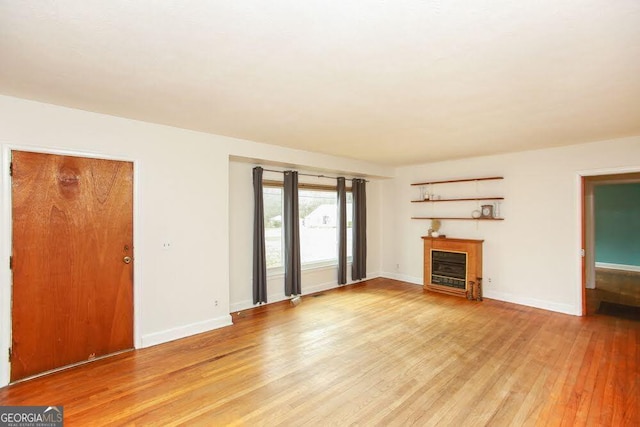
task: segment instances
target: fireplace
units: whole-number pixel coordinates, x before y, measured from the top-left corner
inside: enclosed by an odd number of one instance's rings
[[[425,290],[475,299],[481,299],[482,271],[482,240],[447,238],[424,236],[424,286]]]
[[[467,253],[450,251],[436,250],[432,249],[431,254],[431,283],[437,285],[446,286],[459,289],[466,289]]]

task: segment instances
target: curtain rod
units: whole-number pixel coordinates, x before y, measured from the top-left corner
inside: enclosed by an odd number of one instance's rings
[[[318,175],[302,173],[298,172],[298,175],[305,176],[321,178],[325,178],[336,179],[339,178],[334,176]],[[263,168],[263,170],[268,172],[283,173],[283,174],[287,171],[282,171],[267,169]],[[354,178],[345,178],[346,181],[353,181]],[[368,180],[364,180],[365,182],[369,182]]]

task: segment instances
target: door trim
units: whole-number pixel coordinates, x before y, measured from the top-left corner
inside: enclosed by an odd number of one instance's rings
[[[140,266],[143,261],[144,255],[140,245],[142,223],[140,215],[140,194],[139,179],[141,164],[140,160],[100,153],[58,149],[2,143],[1,164],[2,179],[1,196],[2,207],[0,211],[0,332],[0,387],[8,385],[10,381],[10,364],[8,360],[8,354],[11,343],[12,322],[11,313],[12,278],[9,266],[12,244],[12,213],[10,169],[11,151],[23,151],[36,153],[130,162],[133,163],[133,239],[136,259],[133,268],[134,273],[133,288],[133,326],[134,348],[142,348],[141,319],[142,286],[143,280]]]
[[[616,175],[636,173],[640,173],[640,166],[630,167],[607,168],[578,171],[576,179],[577,187],[577,209],[578,239],[576,252],[578,270],[577,305],[578,315],[586,316],[586,290],[585,285],[588,279],[595,280],[595,227],[593,227],[594,209],[593,199],[592,195],[593,191],[593,182],[588,182],[586,178],[591,178],[606,175]],[[585,251],[584,263],[580,253],[583,248]],[[592,260],[591,265],[586,262]]]

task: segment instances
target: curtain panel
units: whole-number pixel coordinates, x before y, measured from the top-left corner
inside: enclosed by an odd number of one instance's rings
[[[352,229],[353,237],[352,248],[352,280],[360,280],[366,278],[366,263],[367,249],[366,226],[366,181],[363,179],[353,179],[352,184],[353,206]]]
[[[253,304],[267,303],[267,285],[266,262],[265,239],[264,216],[263,185],[263,168],[259,167],[254,167],[253,172],[254,206],[253,248]]]
[[[342,285],[347,283],[347,222],[346,181],[344,177],[339,177],[337,180],[337,193],[338,215],[337,231],[338,235],[338,284]]]
[[[285,296],[301,295],[301,266],[300,249],[299,226],[298,187],[298,172],[294,171],[284,171],[284,212],[283,219],[285,247],[285,257],[284,261],[285,273]]]

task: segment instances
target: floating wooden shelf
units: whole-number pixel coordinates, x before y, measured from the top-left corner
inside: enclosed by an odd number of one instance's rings
[[[484,201],[501,201],[505,198],[501,196],[489,196],[475,193],[474,197],[468,193],[457,195],[447,195],[447,197],[434,199],[430,198],[427,200],[410,200],[413,203],[448,202],[461,202]],[[432,181],[411,184],[411,186],[421,186],[420,193],[421,198],[424,194],[424,187],[439,184],[464,183],[471,183],[481,181],[504,180],[503,176],[494,176],[492,177],[486,177],[459,179]],[[437,216],[450,213],[437,212],[440,209],[428,209],[436,212],[430,212],[431,216],[415,216],[411,219],[424,220],[451,220],[484,221],[500,221],[505,218],[496,218],[474,218],[470,216],[466,217],[459,217]]]
[[[464,179],[448,180],[436,181],[417,183],[413,183],[410,185],[415,186],[420,186],[434,184],[452,183],[465,182],[481,181],[494,180],[500,180],[505,178],[500,176],[501,177],[492,177],[472,178]]]
[[[411,219],[420,220],[431,220],[435,219],[442,220],[462,220],[483,221],[500,221],[505,219],[503,218],[482,218],[462,217],[411,217]]]
[[[449,199],[425,200],[413,200],[410,202],[414,203],[418,203],[439,202],[446,202],[467,201],[471,201],[494,200],[504,200],[504,197],[479,197],[477,198],[453,198]]]

